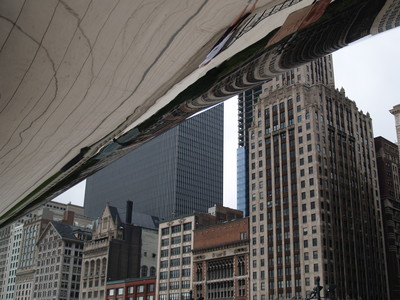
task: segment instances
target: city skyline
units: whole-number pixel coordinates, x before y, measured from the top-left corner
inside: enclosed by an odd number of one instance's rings
[[[335,86],[339,89],[343,87],[348,97],[356,102],[359,109],[370,113],[373,122],[374,136],[381,136],[396,143],[396,135],[394,117],[388,112],[393,106],[400,103],[397,90],[397,73],[400,68],[400,62],[395,58],[400,49],[400,43],[395,43],[400,40],[400,28],[395,28],[375,36],[369,36],[333,53],[333,61],[335,80]],[[236,208],[236,161],[237,137],[237,96],[225,101],[224,173],[224,206]],[[83,200],[85,187],[83,182],[77,185],[53,200],[64,203],[70,202],[83,205]]]

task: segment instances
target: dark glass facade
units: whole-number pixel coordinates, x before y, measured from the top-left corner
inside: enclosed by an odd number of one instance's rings
[[[191,118],[138,148],[108,166],[87,179],[84,205],[86,215],[95,218],[100,216],[107,202],[117,208],[123,220],[125,216],[125,204],[127,200],[133,201],[133,210],[139,212],[155,216],[161,219],[169,218],[195,212],[206,212],[209,207],[223,203],[223,105],[219,105]]]
[[[244,215],[248,217],[249,213],[248,172],[248,130],[251,126],[253,121],[253,107],[258,101],[263,88],[261,84],[238,95],[238,144],[239,148],[237,150],[237,208],[243,211]]]
[[[249,212],[248,190],[248,158],[247,151],[246,147],[241,147],[237,149],[237,209],[243,211],[246,218]]]

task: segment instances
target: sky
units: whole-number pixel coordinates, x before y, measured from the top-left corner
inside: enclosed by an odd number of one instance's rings
[[[375,36],[369,36],[333,53],[333,59],[335,82],[337,89],[343,87],[348,98],[355,101],[359,109],[365,113],[369,112],[373,121],[374,136],[381,136],[393,142],[397,142],[394,117],[388,111],[400,102],[400,77],[399,73],[400,69],[400,26]],[[229,207],[236,208],[236,160],[237,138],[237,96],[225,101],[224,144],[224,205]],[[53,200],[64,203],[71,203],[83,205],[85,182],[78,184]]]

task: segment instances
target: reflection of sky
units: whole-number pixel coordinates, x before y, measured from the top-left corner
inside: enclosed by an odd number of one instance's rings
[[[399,89],[400,81],[399,70],[400,72],[400,61],[397,54],[400,53],[400,27],[399,27],[354,43],[338,51],[333,54],[333,61],[335,76],[336,87],[345,89],[346,95],[349,99],[356,101],[359,110],[362,110],[364,113],[369,112],[373,121],[374,136],[381,136],[393,142],[397,140],[396,135],[394,117],[388,112],[394,106],[400,103]]]
[[[400,51],[400,28],[396,28],[378,35],[366,38],[340,50],[334,53],[333,57],[336,87],[345,89],[347,97],[352,100],[356,101],[358,108],[365,113],[369,112],[373,120],[374,136],[381,136],[396,143],[396,135],[394,117],[388,111],[395,105],[400,104],[400,97],[397,89],[400,84],[400,61],[397,56]],[[224,182],[224,206],[236,208],[236,165],[237,133],[237,101],[236,97],[231,100],[227,100],[225,107]],[[70,202],[82,205],[84,196],[84,184],[81,184],[60,196],[55,200],[66,203]]]

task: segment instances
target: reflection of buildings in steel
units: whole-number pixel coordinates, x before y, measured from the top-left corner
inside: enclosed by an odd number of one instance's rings
[[[245,63],[240,67],[230,66],[228,61],[210,71],[207,80],[195,87],[189,87],[176,98],[166,110],[161,110],[147,123],[134,129],[137,133],[127,140],[127,147],[119,147],[107,154],[106,162],[101,158],[99,163],[103,166],[146,141],[174,126],[188,117],[202,109],[220,102],[244,90],[249,89],[282,73],[302,64],[323,56],[343,47],[352,41],[368,34],[376,13],[366,9],[364,3],[347,7],[337,13],[333,2],[326,10],[325,14],[336,13],[335,18],[322,16],[319,20],[302,30],[286,37],[275,45],[264,49],[260,44],[258,48],[250,50]],[[362,22],[357,26],[353,25],[358,18],[365,18],[370,22]],[[272,36],[267,36],[258,43],[267,45]],[[98,163],[85,171],[89,174],[98,169]],[[230,67],[234,70],[223,75]]]
[[[223,50],[229,47],[245,34],[258,25],[264,20],[269,17],[281,11],[298,3],[303,0],[286,0],[285,2],[255,13],[249,16],[250,17],[244,25],[239,27],[236,35],[234,35]]]

